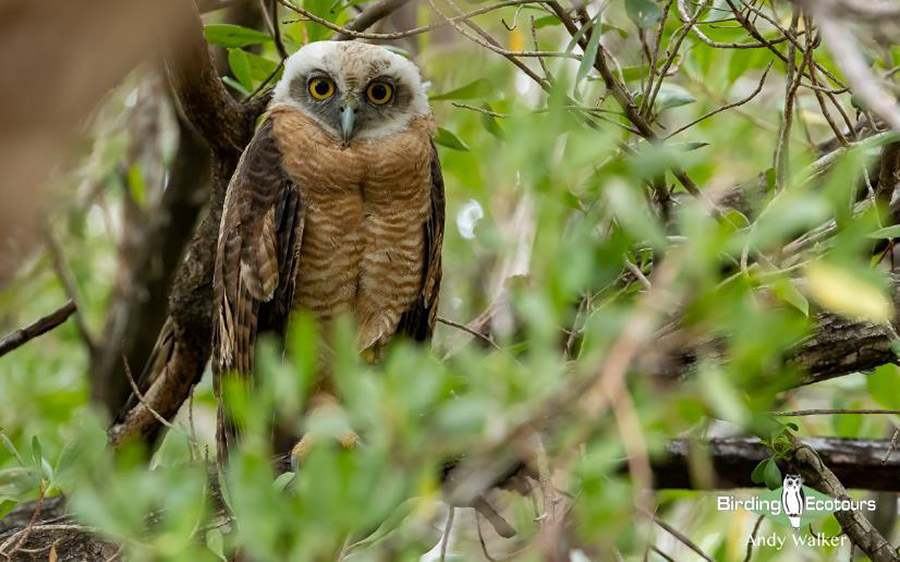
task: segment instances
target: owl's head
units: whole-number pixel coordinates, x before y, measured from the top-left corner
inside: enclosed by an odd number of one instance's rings
[[[786,475],[783,482],[783,487],[787,490],[793,491],[801,488],[802,484],[802,480],[800,476],[796,475]]]
[[[413,117],[430,114],[430,108],[418,69],[411,61],[380,46],[350,41],[325,41],[308,44],[286,59],[283,76],[274,89],[273,105],[287,105],[297,108],[317,122],[329,133],[347,144],[353,139],[373,139],[389,135],[403,129]]]

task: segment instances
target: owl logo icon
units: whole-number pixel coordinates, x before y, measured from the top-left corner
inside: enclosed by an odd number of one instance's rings
[[[784,514],[788,516],[791,525],[794,530],[800,529],[801,517],[804,509],[805,497],[802,487],[802,480],[800,476],[796,475],[785,475],[783,482],[781,501]]]

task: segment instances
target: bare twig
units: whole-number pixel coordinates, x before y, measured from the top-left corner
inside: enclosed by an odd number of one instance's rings
[[[741,106],[751,101],[761,92],[770,69],[773,63],[769,63],[763,73],[757,86],[751,94],[744,98],[736,102],[727,104],[709,112],[689,123],[677,129],[665,138],[668,139],[696,125],[701,122],[727,110]]]
[[[755,539],[757,535],[765,516],[760,514],[756,521],[747,544],[747,548],[746,555],[743,562],[750,562],[752,555],[753,551],[753,547],[755,543]]]
[[[697,554],[703,559],[709,562],[713,562],[715,561],[685,535],[662,520],[654,514],[646,511],[645,514],[652,519],[655,523]]]
[[[346,30],[360,32],[365,30],[401,8],[410,1],[408,0],[382,0],[367,7],[350,22],[346,26]],[[335,37],[336,40],[347,40],[353,37],[343,33]]]
[[[776,173],[776,190],[784,189],[790,150],[790,140],[797,89],[800,83],[804,68],[808,58],[805,56],[798,70],[795,65],[796,42],[791,42],[788,48],[785,87],[785,96],[783,117],[779,131],[774,157],[774,166]],[[787,33],[790,38],[796,36],[800,19],[800,7],[794,7],[790,28]]]
[[[893,432],[886,451],[882,459],[881,464],[884,465],[888,463],[892,454],[895,449],[897,445],[898,437],[900,437],[900,426],[898,426]]]
[[[26,526],[19,532],[14,535],[0,546],[0,553],[5,557],[7,561],[11,561],[16,553],[22,549],[36,524],[40,515],[45,497],[46,489],[42,482],[40,489],[40,494],[37,502],[30,519]],[[14,540],[17,535],[18,539],[10,552],[5,552],[6,547]]]
[[[896,409],[808,409],[802,410],[776,412],[770,412],[773,417],[797,417],[823,415],[900,415],[900,410]]]
[[[637,279],[646,290],[650,290],[652,287],[650,282],[640,269],[636,265],[626,258],[625,257],[624,262],[626,267]]]
[[[488,344],[499,351],[504,351],[492,338],[482,333],[472,329],[465,325],[439,316],[437,319],[438,322],[461,330],[471,335]]]
[[[141,404],[145,406],[156,419],[164,426],[171,429],[176,429],[174,425],[172,424],[161,415],[148,403],[143,395],[140,391],[134,379],[126,356],[123,351],[122,355],[122,359],[125,372],[127,378],[135,395]]]
[[[489,50],[493,51],[506,57],[529,57],[568,58],[577,60],[581,60],[581,56],[570,52],[562,51],[515,51],[504,48],[496,41],[487,40],[485,31],[479,32],[469,20],[463,20],[470,28],[475,29],[476,34],[471,33],[462,27],[458,21],[447,17],[437,6],[434,0],[428,0],[433,10],[444,19],[462,35],[471,41]],[[458,11],[460,11],[452,2],[448,2]]]
[[[696,23],[702,13],[710,3],[710,0],[703,0],[690,20],[683,25],[682,29],[678,32],[673,40],[673,45],[669,48],[670,52],[668,57],[662,68],[659,72],[660,76],[654,85],[650,90],[650,95],[645,97],[642,101],[640,114],[641,113],[647,117],[652,111],[657,97],[665,77],[675,60],[682,43]]]
[[[813,2],[804,0],[804,4],[816,16],[822,35],[829,46],[835,61],[840,67],[856,94],[864,104],[888,124],[894,131],[900,131],[900,109],[895,101],[878,86],[878,82],[861,53],[848,27],[837,20],[828,2]]]
[[[43,317],[31,324],[8,334],[0,340],[0,357],[8,353],[35,338],[51,330],[65,322],[76,310],[76,305],[73,301],[69,300],[65,305],[48,315]]]
[[[449,510],[441,542],[440,557],[440,562],[445,562],[449,546],[454,520],[456,507],[452,506],[449,506]]]
[[[305,18],[340,34],[339,38],[354,39],[383,40],[394,40],[421,34],[461,21],[505,7],[536,3],[540,0],[506,0],[440,21],[432,24],[394,33],[374,33],[354,29],[349,26],[345,27],[335,24],[285,0],[277,0],[280,4],[301,15]]]

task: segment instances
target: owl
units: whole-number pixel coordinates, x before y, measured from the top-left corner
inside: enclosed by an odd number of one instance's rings
[[[359,352],[370,358],[397,334],[422,342],[430,338],[435,324],[441,278],[441,251],[444,227],[444,188],[440,164],[432,138],[436,125],[418,69],[411,61],[382,47],[358,42],[317,42],[304,46],[285,61],[283,76],[276,85],[270,103],[227,188],[220,228],[214,274],[213,355],[214,386],[219,403],[217,429],[220,464],[224,461],[239,429],[223,408],[222,375],[231,372],[250,385],[255,339],[263,329],[283,334],[290,312],[300,309],[310,312],[325,327],[338,315],[349,314],[356,322]],[[322,374],[309,407],[335,402],[329,376]]]
[[[805,495],[802,489],[802,480],[800,476],[796,475],[785,475],[783,482],[781,501],[783,511],[788,517],[791,525],[794,530],[799,530],[805,502]]]

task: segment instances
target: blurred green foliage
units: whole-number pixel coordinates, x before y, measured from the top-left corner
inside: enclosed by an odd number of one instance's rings
[[[225,481],[225,499],[237,523],[226,524],[208,496],[220,483],[210,479],[215,407],[208,375],[194,392],[190,417],[184,411],[147,467],[141,450],[106,451],[105,419],[88,404],[86,351],[71,322],[0,360],[0,516],[20,502],[65,492],[79,521],[124,544],[133,560],[219,560],[238,547],[258,560],[417,560],[439,540],[441,478],[443,463],[499,439],[561,386],[595,373],[646,293],[638,279],[625,273],[626,259],[648,276],[666,260],[676,260],[677,272],[669,290],[689,332],[722,339],[721,350],[698,358],[696,372],[676,385],[661,386],[637,369],[627,379],[648,452],[657,456],[672,438],[709,431],[769,433],[767,412],[782,406],[897,407],[900,372],[894,365],[785,393],[802,374],[784,364],[786,350],[809,334],[816,311],[824,309],[881,322],[893,314],[886,277],[866,256],[874,238],[893,237],[876,208],[853,203],[862,170],[880,147],[872,142],[848,151],[822,177],[810,166],[818,156],[806,137],[825,141],[831,133],[809,97],[800,97],[802,125],[793,127],[787,189],[762,193],[759,211],[749,216],[733,210],[717,220],[701,202],[675,188],[676,206],[668,224],[652,203],[647,182],[678,186],[670,170],[680,166],[714,202],[730,187],[759,176],[770,178],[782,98],[771,94],[702,122],[665,144],[650,145],[624,130],[619,108],[588,65],[565,59],[547,61],[555,83],[549,96],[503,58],[449,34],[418,36],[406,45],[430,83],[448,199],[441,315],[465,323],[489,307],[506,286],[512,318],[500,318],[495,350],[450,327],[440,326],[434,351],[398,342],[374,368],[358,361],[348,325],[339,332],[332,368],[345,411],[304,420],[302,414],[317,369],[315,331],[311,318],[295,318],[284,357],[270,341],[259,350],[259,384],[251,397],[229,388],[248,430]],[[57,179],[61,203],[54,215],[83,298],[87,322],[99,330],[114,283],[124,189],[143,191],[142,170],[117,171],[129,141],[130,97],[142,78],[138,72],[107,99],[85,134],[79,165]],[[547,442],[552,459],[568,459],[566,490],[575,499],[571,514],[577,539],[610,560],[616,551],[629,560],[640,558],[654,529],[634,516],[635,486],[624,467],[623,431],[609,415],[587,429],[572,409]],[[665,83],[656,100],[660,126],[670,131],[753,90],[774,56],[764,49],[716,50],[689,36],[676,74]],[[723,521],[708,493],[664,490],[656,495],[661,514],[721,561],[741,557],[753,521],[746,512]],[[278,78],[277,52],[267,32],[215,22],[205,29],[208,42],[225,47],[230,73],[222,78],[241,97]],[[651,30],[663,16],[657,1],[613,2],[592,26],[620,59],[620,74],[636,95],[647,80],[636,26]],[[44,254],[36,254],[0,294],[0,325],[12,329],[58,306],[65,296]],[[552,15],[536,7],[503,9],[483,18],[486,26],[512,46],[534,16],[541,49],[564,49],[573,43]],[[276,479],[270,462],[272,413],[316,437],[299,473]],[[803,418],[790,430],[802,435],[884,438],[889,417]],[[502,498],[523,541],[539,531],[528,501],[509,493]],[[299,21],[282,25],[289,51],[332,34],[316,23]],[[308,0],[304,8],[339,25],[349,20],[352,3]],[[796,237],[833,220],[833,232],[790,256],[781,251]],[[481,556],[474,530],[466,528],[454,548],[459,560]],[[747,41],[745,31],[730,25],[703,28],[714,41]],[[777,465],[767,458],[754,476],[772,488],[780,479]],[[363,445],[348,451],[335,443],[351,427],[363,437]],[[805,549],[805,559],[828,560],[848,552]],[[670,16],[661,35],[667,43],[681,26]],[[753,560],[791,556],[760,546]],[[837,73],[827,52],[816,52],[820,64]],[[889,69],[897,62],[891,53],[875,63]],[[831,536],[838,532],[832,517],[821,524]],[[500,25],[500,17],[519,21],[511,32]],[[770,82],[783,76],[784,66],[776,61]],[[540,559],[532,547],[517,559]],[[561,353],[572,330],[571,357]],[[490,540],[491,548],[511,550],[503,541]],[[419,24],[429,23],[428,10],[419,9]],[[511,271],[526,279],[503,279]]]

